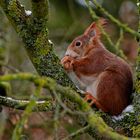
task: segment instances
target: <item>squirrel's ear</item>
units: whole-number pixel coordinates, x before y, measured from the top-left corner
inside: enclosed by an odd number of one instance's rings
[[[94,22],[85,30],[84,34],[87,35],[88,35],[93,31],[95,31],[96,23]]]
[[[98,38],[96,37],[100,38],[101,31],[100,30],[100,26],[104,26],[103,27],[107,24],[107,21],[105,19],[101,18],[100,18],[98,21],[94,22],[88,27],[84,33],[84,34],[89,36],[90,37],[95,37]]]

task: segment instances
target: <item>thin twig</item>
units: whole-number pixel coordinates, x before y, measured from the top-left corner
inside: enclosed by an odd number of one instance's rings
[[[88,125],[80,129],[75,132],[72,133],[66,137],[61,140],[69,140],[75,138],[75,137],[80,135],[86,133],[90,127],[90,125]]]
[[[120,36],[116,43],[115,48],[120,49],[120,44],[123,38],[123,31],[124,30],[120,29]]]
[[[21,72],[23,72],[18,69],[14,67],[9,65],[10,64],[0,64],[1,65],[6,68],[12,71],[13,72],[17,73]]]
[[[127,32],[137,37],[140,37],[140,34],[127,26],[127,25],[122,23],[114,17],[100,5],[96,0],[92,0],[93,3],[99,11],[100,11],[104,14],[113,22],[118,26]]]
[[[54,140],[59,140],[58,134],[58,130],[60,129],[58,129],[59,125],[60,111],[60,105],[57,100],[56,105],[56,107],[54,117]],[[61,97],[60,93],[59,95],[58,95],[60,99]]]
[[[62,101],[60,97],[59,99],[59,96],[55,93],[57,92],[53,90],[52,93],[55,95],[56,99],[60,105],[65,111],[65,113],[68,113],[72,115],[87,115],[88,113],[89,112],[85,113],[80,111],[74,111],[76,110],[73,111],[66,106]]]
[[[127,58],[123,52],[122,48],[121,50],[120,47],[121,41],[122,41],[124,37],[123,35],[123,31],[124,30],[120,29],[120,36],[116,43],[115,47],[117,51],[117,55],[118,55],[124,59],[127,60]]]
[[[89,0],[85,0],[86,3],[90,13],[92,16],[93,20],[97,21],[99,18],[96,14],[92,9],[91,5],[89,4]]]
[[[30,102],[29,100],[17,99],[16,99],[9,97],[0,96],[0,105],[1,105],[12,108],[21,110],[25,110],[25,109],[29,103]],[[36,105],[33,109],[32,111],[36,112],[37,111],[47,111],[54,110],[55,106],[53,104],[50,99],[43,99],[45,100],[36,101]]]
[[[104,28],[100,25],[98,23],[98,26],[101,30],[102,33],[105,37],[109,45],[110,46],[106,49],[108,49],[113,52],[115,53],[116,49],[115,51],[114,44],[109,36],[104,30]],[[99,18],[96,14],[92,9],[91,5],[89,4],[89,0],[85,0],[86,3],[88,7],[90,13],[93,19],[93,20],[97,21]]]
[[[30,101],[25,110],[21,119],[17,124],[13,132],[12,139],[13,140],[20,140],[21,138],[21,136],[24,126],[27,122],[28,118],[32,111],[34,106],[36,105],[36,102],[41,92],[42,88],[44,84],[45,83],[41,82],[40,83],[36,88],[34,95],[31,95]]]

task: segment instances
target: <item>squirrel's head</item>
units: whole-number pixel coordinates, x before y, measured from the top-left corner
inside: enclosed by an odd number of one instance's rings
[[[65,55],[72,56],[70,57],[78,58],[84,56],[84,55],[86,51],[92,49],[90,48],[96,47],[96,43],[100,38],[101,33],[100,28],[100,26],[104,26],[107,23],[105,19],[100,19],[96,22],[93,22],[85,31],[82,35],[74,39],[70,45],[69,45]]]

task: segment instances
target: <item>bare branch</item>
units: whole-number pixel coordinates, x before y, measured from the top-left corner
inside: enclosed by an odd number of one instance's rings
[[[28,100],[24,100],[16,99],[9,97],[0,96],[0,105],[1,105],[12,108],[21,110],[25,110],[25,109],[29,103],[30,101]],[[36,101],[36,105],[34,107],[32,111],[50,111],[54,110],[55,106],[50,99],[46,99],[44,100]]]

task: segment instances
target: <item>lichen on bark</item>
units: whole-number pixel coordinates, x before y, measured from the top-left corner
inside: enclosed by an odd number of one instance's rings
[[[17,0],[8,0],[10,1],[4,0],[0,0],[0,4],[1,6],[4,10],[6,15],[21,38],[25,44],[25,47],[30,58],[37,71],[40,75],[45,75],[51,77],[56,80],[59,84],[61,84],[65,86],[70,86],[76,89],[75,85],[72,82],[64,71],[60,63],[59,59],[56,55],[53,50],[53,44],[49,41],[48,36],[48,30],[46,24],[48,19],[48,12],[47,14],[48,8],[48,1],[44,0],[38,1],[32,1],[33,5],[33,15],[30,16],[26,15],[24,8],[20,4]],[[37,10],[35,13],[36,6],[35,8],[35,4],[41,5],[46,8],[42,8],[42,9],[39,17],[37,14]]]

